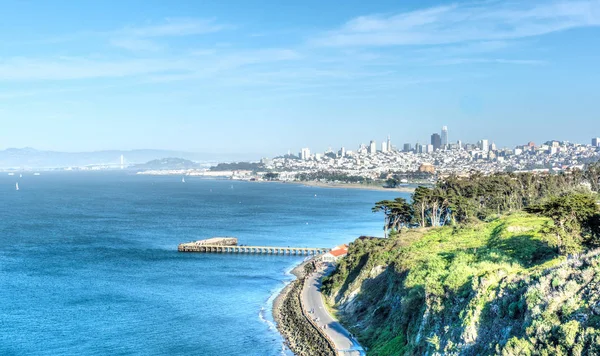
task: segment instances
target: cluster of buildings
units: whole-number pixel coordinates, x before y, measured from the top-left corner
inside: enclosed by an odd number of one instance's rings
[[[448,129],[445,125],[440,132],[432,134],[430,143],[413,145],[406,142],[401,149],[392,145],[390,137],[381,143],[380,150],[374,140],[367,145],[361,144],[356,151],[347,150],[343,147],[336,152],[330,149],[323,153],[312,154],[309,148],[302,149],[297,157],[290,154],[272,159],[263,159],[262,162],[268,170],[278,172],[281,180],[295,180],[298,173],[333,172],[373,179],[378,179],[390,172],[426,172],[442,174],[464,174],[470,171],[479,171],[485,173],[491,173],[503,171],[558,171],[575,168],[582,168],[586,163],[600,160],[600,138],[593,138],[590,145],[572,143],[565,141],[551,141],[538,145],[532,142],[512,148],[499,148],[487,139],[483,139],[476,143],[449,142]]]

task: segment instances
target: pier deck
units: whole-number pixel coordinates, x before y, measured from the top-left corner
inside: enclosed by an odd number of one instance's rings
[[[217,245],[199,244],[195,242],[191,242],[189,243],[183,243],[178,246],[178,252],[185,252],[216,253],[237,253],[260,254],[294,255],[317,255],[329,252],[332,249],[326,248],[294,247],[257,246],[231,246]]]

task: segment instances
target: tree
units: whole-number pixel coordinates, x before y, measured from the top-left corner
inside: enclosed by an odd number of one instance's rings
[[[279,173],[269,172],[264,175],[264,179],[268,180],[270,181],[275,180],[279,178]]]
[[[399,231],[404,226],[408,226],[414,215],[411,205],[403,198],[397,198],[393,200],[384,200],[376,203],[372,210],[375,213],[383,211],[384,213],[384,234],[387,239],[388,236],[388,230]]]
[[[600,162],[595,162],[597,163],[590,164],[587,168],[583,175],[584,175],[585,179],[589,182],[590,186],[593,191],[598,192],[600,191]]]
[[[427,226],[427,212],[429,208],[432,191],[430,188],[420,186],[415,189],[415,191],[412,195],[412,202],[414,211],[419,214],[414,217],[422,228]]]
[[[584,193],[569,193],[559,196],[552,197],[542,203],[530,206],[525,210],[531,213],[536,213],[550,218],[554,221],[558,247],[560,252],[571,252],[579,247],[582,230],[594,223],[593,220],[598,213],[598,207],[595,197]]]

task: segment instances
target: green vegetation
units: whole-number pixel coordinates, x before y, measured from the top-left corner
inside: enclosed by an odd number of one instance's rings
[[[600,250],[592,250],[599,242],[600,217],[597,194],[591,190],[600,175],[594,175],[594,166],[586,171],[560,175],[517,175],[509,173],[489,176],[476,175],[468,179],[450,177],[431,188],[418,188],[410,202],[403,199],[378,202],[372,210],[385,213],[385,226],[390,232],[388,239],[361,238],[350,244],[348,256],[341,261],[332,275],[324,280],[323,291],[329,304],[337,311],[338,316],[369,350],[369,355],[600,355]]]
[[[220,163],[210,168],[211,171],[235,171],[239,170],[252,171],[257,171],[265,168],[261,163],[245,162],[234,162],[232,163]]]
[[[370,184],[374,182],[371,178],[366,178],[359,176],[354,176],[339,172],[319,171],[320,172],[308,173],[301,173],[296,175],[296,178],[301,181],[321,181],[334,182],[353,183]]]
[[[600,245],[600,232],[598,226],[600,215],[596,202],[598,194],[591,192],[590,187],[597,187],[600,176],[600,165],[592,165],[584,172],[577,170],[556,175],[536,175],[529,173],[518,174],[510,173],[499,173],[487,176],[475,174],[467,178],[451,176],[439,181],[434,187],[418,187],[412,196],[412,200],[409,204],[402,199],[380,201],[375,205],[374,212],[383,211],[385,216],[384,229],[398,232],[403,228],[412,226],[429,227],[463,224],[475,221],[488,221],[500,215],[524,210],[552,218],[556,225],[554,231],[557,238],[554,245],[564,253],[571,253],[579,251],[584,247]]]
[[[395,188],[401,185],[402,181],[409,182],[428,182],[434,179],[434,174],[427,172],[423,172],[415,171],[413,172],[398,172],[382,173],[380,177],[381,180],[385,181],[385,186],[389,188]]]
[[[279,173],[269,172],[265,174],[263,178],[266,180],[270,181],[277,180],[279,177]]]

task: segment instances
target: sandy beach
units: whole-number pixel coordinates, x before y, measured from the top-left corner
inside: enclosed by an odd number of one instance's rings
[[[370,190],[412,193],[416,190],[416,186],[405,186],[394,188],[386,188],[382,186],[376,185],[368,185],[357,183],[339,183],[327,182],[305,181],[294,181],[290,182],[280,182],[287,184],[297,184],[306,186],[326,188],[334,188],[355,189]]]

